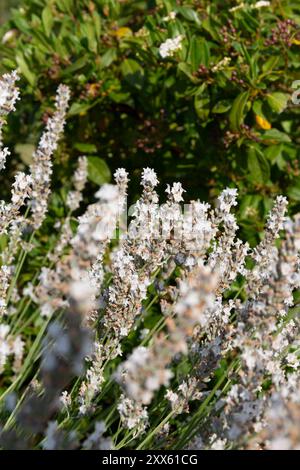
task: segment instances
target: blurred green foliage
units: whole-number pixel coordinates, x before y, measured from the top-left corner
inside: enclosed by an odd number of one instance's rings
[[[181,180],[191,196],[203,198],[213,197],[225,185],[231,184],[239,188],[241,203],[239,218],[245,237],[254,243],[274,194],[283,193],[290,197],[293,210],[300,210],[299,127],[300,105],[292,103],[293,83],[300,77],[299,48],[300,2],[284,0],[263,8],[253,8],[254,2],[245,2],[245,6],[230,12],[236,1],[115,0],[29,0],[21,2],[21,9],[12,10],[10,21],[2,27],[1,68],[8,70],[18,67],[24,80],[21,85],[23,104],[10,120],[15,140],[7,143],[20,155],[24,165],[28,163],[28,150],[37,140],[40,130],[37,124],[51,112],[50,104],[57,86],[61,81],[71,86],[73,103],[69,115],[66,137],[56,161],[56,177],[60,184],[67,182],[79,155],[89,154],[91,165],[90,176],[94,183],[108,179],[111,170],[124,165],[133,176],[133,188],[141,167],[150,166],[157,170],[161,181]],[[162,58],[158,47],[168,38],[173,38],[183,34],[182,48],[171,57]],[[7,171],[13,171],[19,160],[13,158]],[[169,12],[176,12],[175,18],[168,19]]]
[[[17,6],[19,2],[19,0],[0,0],[0,24],[1,24],[6,21],[9,17],[11,8]]]

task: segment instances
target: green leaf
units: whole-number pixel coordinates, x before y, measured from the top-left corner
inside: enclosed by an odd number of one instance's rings
[[[117,50],[113,48],[110,48],[105,52],[101,58],[101,67],[104,68],[109,67],[113,61],[115,61],[117,57]]]
[[[245,195],[241,200],[239,211],[241,219],[249,220],[249,215],[252,214],[252,217],[256,218],[258,213],[259,213],[259,206],[261,202],[262,198],[262,196],[258,195]]]
[[[268,117],[266,116],[264,108],[264,103],[260,100],[258,100],[254,102],[252,108],[254,113],[259,116],[263,118],[263,119],[268,121]]]
[[[271,141],[272,144],[278,142],[289,142],[291,141],[290,137],[286,134],[282,132],[277,129],[274,128],[269,130],[264,131],[261,135],[261,138],[265,141]]]
[[[272,145],[267,148],[266,149],[264,153],[266,157],[272,164],[281,156],[283,147],[282,144],[278,144],[280,145]]]
[[[101,185],[109,182],[111,178],[111,174],[110,170],[105,161],[105,160],[97,156],[88,156],[88,179],[96,184]]]
[[[51,9],[48,4],[43,10],[42,13],[42,21],[45,32],[45,33],[49,38],[53,25],[53,17]]]
[[[128,103],[130,99],[131,96],[130,93],[126,92],[110,91],[108,97],[113,101],[117,103]]]
[[[205,121],[208,119],[210,112],[210,97],[207,91],[206,92],[206,87],[204,83],[200,88],[194,99],[194,107],[197,115],[200,120],[201,121]]]
[[[252,12],[251,13],[251,9],[249,13],[247,10],[243,10],[236,13],[240,14],[243,18],[242,23],[246,30],[247,30],[251,33],[258,31],[260,26],[258,21],[255,18]]]
[[[179,70],[185,74],[193,83],[197,83],[200,81],[192,75],[192,73],[191,66],[184,62],[180,62],[178,65],[178,70]]]
[[[206,18],[202,19],[202,23],[201,26],[205,32],[206,31],[207,31],[213,40],[218,42],[219,40],[219,26],[211,17],[207,16]]]
[[[243,43],[240,44],[241,52],[244,56],[246,61],[248,64],[250,68],[250,75],[252,79],[255,79],[257,77],[258,73],[258,67],[257,62],[258,64],[259,55],[253,53],[250,55],[246,47]]]
[[[269,105],[273,112],[280,113],[286,108],[289,98],[290,98],[288,94],[286,94],[279,92],[273,92],[275,93],[268,94],[267,97],[267,101]]]
[[[93,23],[86,21],[81,25],[81,31],[83,38],[83,42],[87,41],[88,48],[91,52],[96,53],[97,49],[98,43],[95,30],[95,27]]]
[[[199,42],[200,61],[201,63],[208,67],[209,66],[210,58],[210,48],[209,44],[205,39],[201,39]]]
[[[35,39],[35,44],[41,51],[49,53],[54,53],[52,38],[47,37],[42,30],[35,29],[31,29],[30,33]]]
[[[83,57],[81,57],[72,64],[62,70],[61,75],[62,77],[67,76],[81,69],[87,64],[89,59],[88,58],[85,54]]]
[[[299,179],[296,183],[296,184],[290,186],[287,190],[287,194],[290,199],[294,199],[296,201],[300,201],[300,182]]]
[[[96,145],[85,143],[75,143],[74,145],[74,149],[75,148],[81,152],[85,154],[86,153],[93,153],[97,152],[97,148]]]
[[[232,130],[233,130],[237,131],[242,123],[244,118],[244,113],[245,109],[249,96],[249,91],[246,91],[239,94],[234,101],[229,115],[229,119],[231,126]]]
[[[16,56],[16,61],[21,71],[21,72],[27,80],[31,86],[34,86],[36,82],[36,77],[32,71],[30,69],[24,57],[20,51],[19,51]]]
[[[15,61],[14,61],[10,59],[5,59],[5,58],[1,60],[1,64],[7,68],[9,69],[13,69],[17,66],[16,65]]]
[[[0,237],[0,249],[2,253],[5,249],[7,245],[8,241],[8,236],[5,234],[1,234]]]
[[[189,62],[190,62],[192,66],[192,70],[195,71],[197,70],[201,62],[200,52],[198,40],[197,40],[196,36],[193,36],[191,39],[190,43],[189,54]]]
[[[221,114],[226,112],[231,108],[232,104],[233,103],[229,100],[228,100],[224,99],[226,100],[221,100],[216,103],[212,110],[213,113]]]
[[[29,23],[25,20],[21,14],[22,13],[17,12],[13,19],[13,22],[20,31],[26,34],[30,34],[30,27]]]
[[[179,7],[178,10],[179,13],[186,19],[195,23],[200,26],[202,24],[198,15],[192,8],[184,7]]]
[[[92,15],[93,21],[95,28],[95,32],[99,40],[100,37],[101,31],[101,18],[98,12],[97,11],[93,11]]]
[[[207,66],[209,65],[210,53],[208,43],[202,38],[200,38],[200,39],[195,36],[193,36],[190,42],[189,56],[189,60],[192,66],[193,71],[197,70],[200,64]]]
[[[270,72],[270,71],[274,69],[280,60],[280,56],[279,55],[275,55],[273,56],[272,56],[263,64],[262,69],[264,73]]]
[[[249,175],[251,182],[259,184],[265,184],[269,180],[270,176],[270,168],[269,163],[262,151],[257,147],[252,146],[248,148],[247,157],[247,163],[248,167]]]
[[[140,71],[143,70],[139,63],[133,59],[126,59],[122,62],[121,66],[121,70],[124,76],[130,75]]]
[[[269,160],[270,160],[272,164],[276,164],[279,169],[279,170],[283,171],[285,170],[287,166],[287,162],[283,155],[283,148],[284,148],[283,144],[278,144],[276,145],[272,145],[267,148],[264,153],[268,159]]]
[[[138,62],[132,59],[125,59],[122,64],[121,67],[121,71],[123,75],[127,82],[128,82],[133,86],[137,88],[141,89],[143,83],[144,75],[144,71],[143,69]]]
[[[74,116],[80,114],[84,114],[90,109],[97,104],[97,99],[96,101],[88,103],[73,103],[70,108],[68,114],[68,116]]]
[[[65,12],[70,12],[68,13],[72,14],[73,0],[56,0],[56,2],[60,9]]]

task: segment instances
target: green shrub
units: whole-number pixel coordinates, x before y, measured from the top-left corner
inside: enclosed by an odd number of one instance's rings
[[[298,164],[300,134],[299,129],[300,106],[291,101],[292,93],[297,98],[296,80],[300,78],[299,63],[299,45],[300,4],[295,1],[286,1],[258,8],[259,4],[248,2],[232,11],[237,4],[232,1],[225,1],[125,0],[27,0],[18,11],[13,9],[11,19],[3,28],[4,38],[1,48],[2,66],[7,69],[18,66],[27,86],[23,104],[28,109],[20,127],[18,114],[13,118],[14,140],[19,145],[15,149],[27,164],[32,144],[36,143],[39,132],[34,123],[49,111],[49,99],[60,82],[70,85],[73,95],[64,150],[56,162],[56,177],[62,182],[68,179],[79,155],[84,153],[90,156],[90,178],[97,183],[110,179],[110,171],[123,164],[134,176],[145,166],[156,168],[163,183],[180,178],[191,194],[201,198],[213,197],[227,182],[233,182],[241,194],[240,224],[251,243],[255,241],[273,194],[280,192],[287,194],[292,202],[292,210],[299,209],[300,195],[300,175]],[[181,48],[168,57],[162,57],[159,47],[169,38],[175,38],[182,34]]]

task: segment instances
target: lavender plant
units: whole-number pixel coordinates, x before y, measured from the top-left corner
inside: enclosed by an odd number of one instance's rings
[[[287,218],[287,198],[278,196],[268,217],[262,241],[253,249],[239,237],[239,229],[234,213],[238,195],[236,188],[226,188],[218,197],[215,206],[195,200],[183,205],[185,192],[179,181],[166,187],[166,202],[160,205],[156,188],[159,183],[155,170],[144,168],[141,179],[142,193],[126,219],[129,176],[123,168],[115,171],[115,185],[104,184],[96,193],[94,201],[86,204],[83,197],[87,176],[87,160],[82,156],[72,182],[73,186],[65,200],[65,217],[58,220],[59,231],[54,244],[42,257],[43,226],[47,225],[49,201],[51,194],[52,159],[63,131],[70,93],[66,86],[60,85],[57,91],[54,114],[48,120],[28,173],[18,173],[13,183],[11,201],[1,202],[0,367],[0,447],[6,449],[146,449],[207,449],[300,448],[297,420],[299,413],[299,321],[296,300],[299,287],[300,216]],[[17,73],[2,76],[0,83],[0,131],[8,113],[13,111],[18,98]],[[10,153],[0,140],[0,158],[2,169]],[[280,413],[273,412],[277,405]]]

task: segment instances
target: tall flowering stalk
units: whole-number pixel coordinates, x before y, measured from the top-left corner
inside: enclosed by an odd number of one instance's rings
[[[29,204],[29,199],[39,198],[39,203],[46,211],[48,196],[50,189],[51,162],[50,158],[57,145],[58,139],[63,128],[69,93],[67,87],[61,86],[58,91],[56,102],[57,109],[53,118],[49,120],[46,131],[42,137],[37,151],[34,156],[34,163],[31,168],[31,174],[27,175],[22,172],[17,173],[12,187],[11,202],[7,203],[1,200],[0,207],[0,234],[8,235],[8,243],[1,253],[2,268],[0,273],[1,291],[1,306],[0,315],[5,316],[14,312],[14,307],[8,304],[12,301],[18,300],[18,294],[15,287],[19,269],[24,258],[22,258],[15,265],[15,259],[19,249],[26,250],[31,248],[30,243],[27,247],[22,235],[30,222],[21,212],[21,208]],[[19,96],[19,92],[15,85],[18,78],[16,71],[3,76],[0,82],[0,103],[1,107],[0,132],[0,137],[5,116],[15,109],[15,104]],[[23,351],[23,343],[20,337],[16,337],[20,346],[15,356],[21,358]],[[7,149],[2,150],[2,142],[0,138],[0,148],[3,155],[7,156],[9,153]],[[34,223],[35,228],[39,227],[43,219],[43,216],[38,224]],[[37,210],[38,205],[33,205],[33,213]],[[8,338],[9,326],[5,325],[8,329],[6,334]],[[19,366],[22,360],[18,360]],[[2,162],[4,167],[3,157]]]
[[[5,166],[6,159],[10,154],[10,153],[7,147],[3,147],[2,136],[2,130],[5,123],[6,116],[11,112],[15,110],[15,106],[16,102],[19,98],[19,90],[16,86],[16,82],[17,82],[19,78],[16,71],[15,71],[10,74],[6,74],[1,77],[0,82],[0,172]]]
[[[31,211],[31,222],[34,228],[38,229],[41,225],[45,217],[47,211],[48,199],[50,192],[50,184],[52,172],[52,164],[51,157],[57,148],[59,139],[63,131],[70,95],[70,91],[68,87],[63,84],[58,87],[56,98],[56,109],[53,116],[48,119],[45,132],[42,135],[37,149],[33,156],[33,162],[30,168],[32,180]]]

